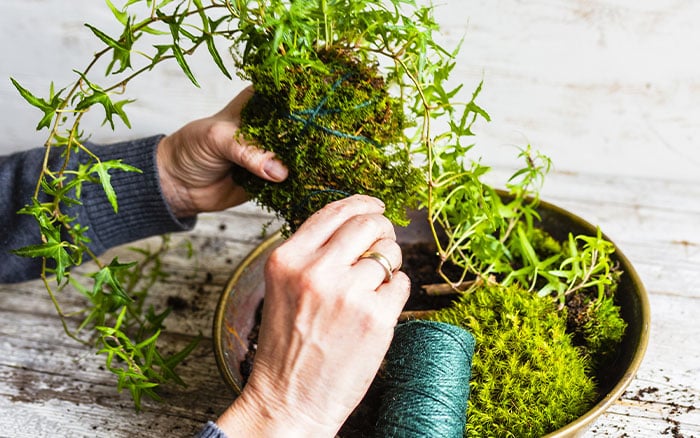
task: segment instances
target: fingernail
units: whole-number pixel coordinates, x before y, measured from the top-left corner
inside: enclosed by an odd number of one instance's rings
[[[288,171],[286,167],[278,160],[274,159],[269,159],[271,160],[266,161],[263,168],[264,173],[272,180],[277,181],[281,181],[285,179],[288,175]]]

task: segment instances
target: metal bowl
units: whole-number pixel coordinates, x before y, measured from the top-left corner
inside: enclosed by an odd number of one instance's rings
[[[236,393],[240,393],[243,381],[239,364],[245,359],[249,342],[248,337],[255,324],[255,315],[264,294],[264,266],[271,251],[283,242],[282,235],[278,232],[270,237],[253,250],[239,265],[228,282],[221,296],[215,316],[213,336],[218,367],[226,382]],[[622,316],[629,326],[622,342],[618,359],[608,371],[606,382],[601,383],[601,398],[590,410],[576,420],[549,434],[545,438],[581,437],[595,420],[619,398],[634,378],[643,358],[649,337],[650,311],[647,293],[636,271],[617,246],[615,256],[624,272],[617,294],[618,303],[621,307]],[[542,201],[538,210],[541,216],[541,226],[556,238],[564,242],[569,233],[595,235],[597,228],[570,212]],[[397,239],[400,244],[420,242],[430,242],[431,238],[424,215],[414,211],[410,227],[397,229]]]

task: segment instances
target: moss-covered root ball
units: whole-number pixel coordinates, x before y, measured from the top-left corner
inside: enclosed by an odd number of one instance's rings
[[[412,166],[404,131],[405,123],[401,101],[391,96],[377,66],[361,65],[346,51],[338,50],[319,54],[327,67],[326,73],[300,68],[289,69],[283,76],[275,76],[266,68],[259,66],[247,67],[246,74],[254,83],[255,94],[242,113],[242,134],[266,149],[274,151],[289,169],[289,178],[281,184],[268,183],[251,175],[241,174],[234,176],[259,204],[274,211],[288,223],[293,230],[314,212],[329,202],[353,194],[368,194],[381,199],[387,206],[386,216],[399,226],[406,223],[406,208],[415,206],[418,187],[423,181],[420,172]]]

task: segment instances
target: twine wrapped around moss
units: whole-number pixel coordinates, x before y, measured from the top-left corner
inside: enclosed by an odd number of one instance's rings
[[[423,182],[420,172],[412,166],[404,135],[405,122],[401,103],[389,94],[377,67],[362,65],[344,51],[319,53],[328,68],[326,73],[297,68],[278,78],[262,67],[247,66],[246,73],[254,83],[255,94],[242,113],[242,134],[266,149],[274,151],[289,169],[288,180],[278,184],[269,183],[250,174],[233,175],[258,203],[274,211],[288,223],[293,231],[309,216],[329,202],[354,194],[368,194],[385,201],[387,218],[400,225],[407,224],[406,208],[415,206],[418,187]]]

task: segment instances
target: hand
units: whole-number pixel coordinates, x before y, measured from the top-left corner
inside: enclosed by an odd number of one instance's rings
[[[238,134],[240,123],[240,112],[253,93],[252,87],[248,87],[231,101],[224,109],[212,116],[191,122],[169,136],[163,138],[157,148],[157,162],[162,189],[165,197],[176,217],[189,217],[201,212],[222,210],[240,204],[248,198],[245,192],[240,186],[235,184],[229,174],[235,163],[256,175],[271,181],[278,182],[287,178],[287,170],[281,162],[275,159],[274,153],[265,151],[245,142]]]
[[[376,198],[358,195],[330,204],[309,218],[290,239],[272,253],[266,265],[266,295],[256,357],[252,373],[242,393],[216,423],[230,436],[322,436],[333,437],[367,391],[388,349],[397,320],[409,294],[409,279],[403,272],[396,272],[391,281],[385,281],[385,271],[376,260],[359,258],[367,249],[386,255],[393,268],[401,265],[401,251],[396,242],[393,226],[383,215],[384,207]]]

